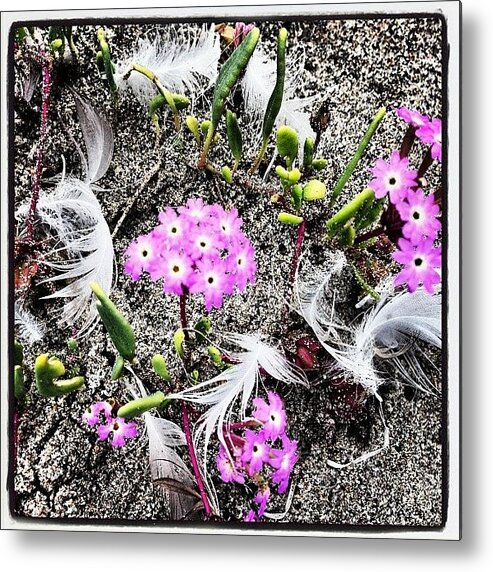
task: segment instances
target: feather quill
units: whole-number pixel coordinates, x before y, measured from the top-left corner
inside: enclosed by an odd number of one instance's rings
[[[193,98],[201,85],[200,77],[207,78],[209,85],[213,84],[218,74],[218,64],[221,52],[220,45],[220,36],[215,32],[215,28],[212,23],[210,27],[204,26],[197,30],[191,31],[185,38],[172,37],[166,40],[158,38],[151,42],[147,39],[141,39],[131,58],[117,64],[115,80],[122,90],[129,86],[136,96],[145,106],[156,93],[155,85],[140,73],[132,73],[125,81],[124,77],[132,64],[138,64],[152,71],[159,79],[164,87],[173,92],[183,93]]]
[[[239,417],[245,419],[247,405],[251,395],[256,388],[260,377],[260,370],[277,380],[289,384],[298,384],[307,385],[306,377],[302,371],[291,363],[276,349],[261,341],[259,337],[254,335],[230,334],[225,338],[245,351],[229,354],[234,365],[209,380],[167,397],[171,399],[181,399],[209,407],[199,420],[194,437],[197,443],[204,432],[204,467],[210,437],[217,431],[218,440],[228,449],[225,441],[223,429],[224,424],[230,423],[236,401],[240,399]]]

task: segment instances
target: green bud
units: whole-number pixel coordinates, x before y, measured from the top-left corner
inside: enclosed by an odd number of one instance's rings
[[[24,357],[23,352],[23,347],[21,343],[17,340],[15,340],[14,345],[14,364],[17,366],[22,366],[23,364]]]
[[[145,397],[133,400],[122,406],[118,409],[117,416],[126,419],[130,419],[141,416],[143,414],[152,409],[162,406],[166,398],[164,392],[159,391]]]
[[[197,341],[200,343],[205,343],[207,334],[211,331],[212,323],[208,317],[204,316],[195,324],[194,328],[196,335]]]
[[[320,181],[316,179],[311,179],[305,186],[303,190],[303,199],[306,201],[310,201],[319,200],[324,198],[326,194],[326,185]]]
[[[131,362],[134,360],[136,348],[135,335],[131,326],[100,286],[95,282],[91,282],[90,286],[94,294],[98,299],[96,307],[105,327],[117,350],[122,357]]]
[[[303,194],[303,190],[301,186],[297,184],[292,187],[292,201],[293,205],[296,210],[300,210],[302,206]]]
[[[290,185],[296,184],[300,179],[301,177],[301,172],[296,168],[289,171],[288,176],[288,181]]]
[[[298,134],[294,129],[286,125],[279,127],[277,134],[277,148],[280,155],[286,159],[289,168],[297,157],[299,144],[298,139]]]
[[[151,361],[152,367],[155,373],[162,379],[167,382],[171,382],[171,377],[169,373],[167,368],[167,364],[165,358],[161,354],[157,354],[152,357]]]
[[[237,118],[235,114],[228,110],[226,113],[226,125],[228,144],[233,156],[235,160],[233,171],[236,171],[242,156],[242,137],[240,129],[238,123]]]
[[[116,358],[114,365],[112,369],[111,379],[114,381],[119,379],[121,376],[123,372],[124,366],[124,358],[120,355],[119,354]]]
[[[206,136],[208,133],[209,129],[211,125],[211,121],[209,120],[206,120],[202,121],[200,128],[203,135]]]
[[[213,138],[212,143],[214,145],[218,143],[221,138],[221,137],[220,133],[216,132]]]
[[[179,357],[183,359],[185,354],[183,344],[185,340],[185,335],[183,329],[179,328],[175,333],[173,337],[173,339],[175,350]]]
[[[21,402],[24,402],[26,397],[27,392],[25,386],[24,369],[19,365],[15,365],[14,372],[14,394],[16,399]]]
[[[207,348],[208,354],[209,356],[215,365],[219,367],[223,366],[223,362],[222,358],[221,353],[218,348],[214,347],[215,346],[210,346]]]
[[[65,374],[65,368],[61,361],[55,357],[49,358],[48,354],[42,354],[35,360],[35,376],[37,389],[42,396],[49,397],[55,397],[65,395],[75,390],[84,388],[84,377],[76,377],[66,380],[62,380],[56,379]]]
[[[187,108],[190,104],[190,99],[186,96],[182,94],[178,94],[174,93],[176,94],[172,94],[172,96],[175,106],[177,110],[183,110]]]
[[[280,212],[282,213],[279,213],[278,218],[279,222],[284,223],[282,224],[294,225],[296,226],[302,223],[304,219],[302,217],[292,214],[284,212]]]
[[[356,236],[356,232],[352,224],[348,224],[342,228],[339,234],[339,242],[342,247],[349,247],[353,245]]]
[[[307,171],[311,168],[313,159],[314,145],[314,141],[312,137],[307,137],[304,143],[303,166],[303,171]]]
[[[196,369],[192,371],[190,375],[192,384],[196,385],[199,381],[199,373]]]
[[[283,166],[278,165],[275,169],[276,174],[280,177],[280,179],[287,182],[289,179],[289,171],[282,167]]]
[[[199,146],[201,145],[201,138],[199,126],[197,119],[193,116],[188,115],[190,116],[187,116],[185,122],[189,130],[194,136]]]
[[[325,169],[328,163],[326,159],[314,159],[311,165],[314,170],[319,171]]]
[[[53,40],[50,45],[51,49],[54,51],[60,51],[63,46],[64,43],[62,39],[58,38],[58,39]]]
[[[77,340],[73,338],[69,338],[67,341],[67,346],[70,351],[74,353],[77,352],[79,347],[78,344]]]
[[[233,178],[231,170],[228,166],[223,166],[221,169],[221,173],[224,179],[228,184],[232,184],[233,180]]]

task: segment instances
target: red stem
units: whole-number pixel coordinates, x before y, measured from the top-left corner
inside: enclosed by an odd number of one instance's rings
[[[358,236],[354,241],[354,245],[360,244],[370,239],[381,235],[385,233],[385,228],[381,226],[377,226],[377,227],[363,234]]]
[[[189,339],[188,324],[186,312],[186,294],[182,294],[180,297],[180,317],[182,328],[184,332],[185,340],[188,341]]]
[[[189,420],[188,409],[186,402],[182,401],[181,405],[184,431],[188,448],[190,458],[193,470],[205,512],[208,517],[212,515],[212,510],[202,478],[196,455],[191,433]]]
[[[198,463],[191,433],[189,417],[189,411],[188,406],[185,401],[182,401],[181,406],[184,431],[190,458],[196,482],[202,501],[205,513],[207,517],[211,516],[212,510],[204,484]],[[185,334],[185,338],[187,339],[188,330],[187,329],[186,302],[186,294],[180,295],[180,316],[182,328]]]
[[[42,175],[48,128],[48,115],[51,89],[52,85],[51,68],[51,60],[46,54],[42,54],[42,100],[41,121],[36,158],[36,164],[32,186],[31,200],[26,222],[26,241],[31,244],[33,240],[33,235],[34,219],[38,201]]]

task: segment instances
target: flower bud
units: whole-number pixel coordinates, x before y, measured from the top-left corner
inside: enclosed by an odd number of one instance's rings
[[[161,354],[156,354],[151,358],[151,362],[153,370],[158,376],[162,379],[167,382],[171,382],[171,377],[169,373],[167,368],[167,364],[165,358]]]
[[[296,226],[302,223],[304,219],[302,217],[292,214],[284,212],[282,212],[278,214],[278,221],[284,224],[294,225]]]
[[[284,125],[279,128],[277,132],[277,147],[279,154],[287,159],[288,166],[290,166],[297,156],[298,152],[298,145],[299,145],[297,132],[291,127]]]

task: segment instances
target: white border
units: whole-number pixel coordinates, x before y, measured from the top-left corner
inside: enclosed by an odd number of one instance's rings
[[[1,193],[0,197],[1,285],[0,293],[1,339],[0,433],[1,443],[1,529],[174,533],[341,537],[368,538],[400,538],[458,540],[460,536],[460,282],[460,29],[460,1],[443,2],[373,3],[260,6],[130,9],[80,10],[2,12],[0,32],[1,64]],[[7,53],[10,26],[15,21],[94,18],[102,17],[118,19],[175,18],[179,19],[213,17],[219,20],[238,18],[252,19],[252,15],[271,18],[289,16],[299,17],[362,14],[393,14],[440,13],[446,18],[450,51],[448,90],[449,107],[448,230],[448,374],[449,422],[449,500],[448,519],[445,527],[438,531],[390,531],[383,532],[265,529],[251,530],[215,527],[179,527],[165,523],[161,526],[66,524],[48,521],[31,521],[14,518],[9,513],[7,484],[8,462],[8,342],[8,211],[7,206],[8,184]]]

